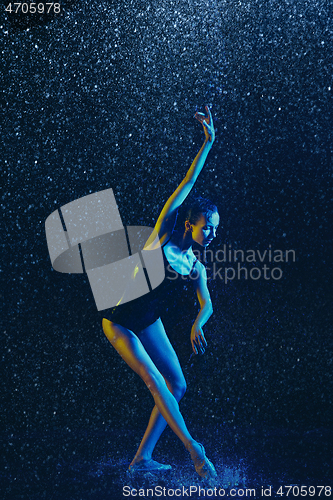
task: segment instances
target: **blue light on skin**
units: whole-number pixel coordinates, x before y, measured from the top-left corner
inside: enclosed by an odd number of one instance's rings
[[[220,218],[219,219],[219,214],[216,212],[208,216],[203,214],[198,221],[194,224],[190,224],[189,221],[186,221],[185,225],[187,229],[191,231],[191,235],[193,240],[194,241],[202,246],[207,247],[216,236],[216,231],[218,227]]]

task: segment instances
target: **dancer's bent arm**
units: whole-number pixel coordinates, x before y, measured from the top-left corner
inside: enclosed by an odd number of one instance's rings
[[[176,211],[186,198],[193,187],[195,182],[203,167],[208,154],[211,148],[215,138],[215,132],[211,113],[208,107],[206,105],[206,114],[196,112],[195,117],[203,125],[205,136],[205,140],[200,150],[191,165],[183,180],[165,204],[157,220],[154,233],[158,235],[159,242],[162,244],[169,238],[173,229]]]
[[[195,266],[198,277],[193,282],[197,295],[200,306],[200,310],[191,330],[191,341],[193,352],[196,354],[200,353],[203,354],[207,346],[207,342],[204,335],[202,328],[213,313],[213,309],[209,291],[207,285],[207,277],[206,270],[203,264],[198,261]]]

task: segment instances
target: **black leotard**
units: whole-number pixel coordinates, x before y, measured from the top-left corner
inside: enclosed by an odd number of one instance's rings
[[[171,294],[173,295],[181,292],[184,284],[192,279],[196,279],[197,275],[194,271],[194,267],[198,259],[194,261],[191,271],[188,275],[183,275],[174,270],[166,258],[163,246],[162,250],[165,272],[165,277],[162,283],[152,291],[132,301],[121,304],[109,309],[102,311],[103,317],[111,321],[127,328],[135,333],[139,332],[153,323],[159,318],[164,310],[167,297]]]

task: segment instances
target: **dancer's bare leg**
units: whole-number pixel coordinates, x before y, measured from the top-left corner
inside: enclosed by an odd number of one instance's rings
[[[143,379],[153,396],[157,407],[171,428],[181,440],[187,448],[193,440],[194,441],[187,429],[184,421],[179,409],[178,403],[175,398],[169,390],[163,377],[147,353],[138,337],[129,330],[121,326],[104,319],[103,320],[103,330],[109,340],[129,366]]]
[[[186,382],[177,356],[166,334],[162,321],[159,319],[155,323],[139,333],[140,340],[149,356],[158,370],[163,376],[170,391],[174,396],[178,403],[186,391]],[[156,404],[152,411],[148,425],[140,445],[132,462],[133,464],[141,460],[147,460],[151,458],[155,446],[167,423],[161,414]]]
[[[129,330],[104,318],[103,321],[103,330],[108,339],[128,365],[143,379],[153,396],[158,409],[170,427],[180,439],[183,443],[185,447],[191,454],[192,460],[194,455],[199,455],[201,451],[200,445],[193,439],[188,430],[179,409],[178,402],[168,388],[166,383],[163,377],[160,373],[144,348],[141,342],[135,334]]]
[[[213,466],[205,455],[204,449],[201,444],[194,440],[190,434],[186,426],[183,418],[179,410],[178,402],[168,388],[166,383],[163,377],[148,354],[138,337],[131,331],[104,318],[103,321],[103,329],[105,334],[109,340],[129,366],[143,379],[153,396],[157,407],[159,411],[170,427],[181,440],[190,454],[196,470],[199,475],[206,478],[216,476],[216,472]],[[155,417],[158,421],[158,416]]]

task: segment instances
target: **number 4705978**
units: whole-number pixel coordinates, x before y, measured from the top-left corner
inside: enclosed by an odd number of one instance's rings
[[[332,488],[329,486],[309,486],[287,485],[284,486],[280,486],[277,491],[277,495],[281,497],[284,496],[294,498],[307,496],[312,497],[316,496],[319,497],[332,497]]]
[[[61,5],[58,3],[9,3],[5,9],[8,13],[20,13],[18,12],[27,13],[33,13],[31,14],[37,13],[41,14],[45,13],[48,14],[52,12],[57,14],[60,13]]]

